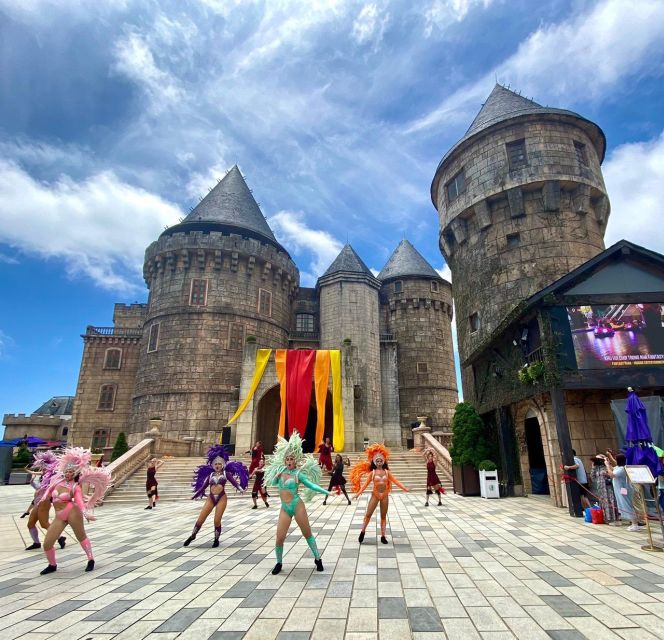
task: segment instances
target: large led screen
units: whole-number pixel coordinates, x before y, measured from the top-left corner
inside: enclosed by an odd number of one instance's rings
[[[572,336],[578,369],[598,369],[611,367],[664,365],[664,324],[662,316],[664,304],[622,304],[566,307]]]

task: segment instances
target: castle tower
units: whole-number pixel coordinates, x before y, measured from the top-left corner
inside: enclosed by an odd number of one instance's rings
[[[451,284],[441,277],[409,241],[404,239],[395,250],[378,276],[381,283],[381,310],[385,316],[387,329],[397,343],[398,375],[400,418],[403,440],[411,437],[410,425],[419,415],[428,416],[433,429],[449,427],[458,398],[452,340],[451,323],[453,313]]]
[[[610,209],[600,167],[605,155],[605,136],[597,125],[575,113],[560,109],[544,107],[497,84],[463,138],[448,151],[437,168],[431,187],[432,200],[439,213],[441,250],[452,271],[459,344],[465,399],[473,399],[473,384],[463,363],[520,302],[605,249],[603,239]]]
[[[350,445],[360,448],[364,437],[374,440],[382,440],[382,427],[379,316],[379,295],[380,283],[348,243],[318,281],[320,316],[320,349],[340,349],[345,339],[351,339],[358,375],[355,387],[355,406],[356,442]]]
[[[220,430],[237,407],[243,350],[246,337],[253,334],[259,347],[287,347],[293,299],[299,285],[299,272],[287,252],[276,240],[238,169],[235,165],[181,223],[167,229],[145,250],[144,277],[150,291],[129,428],[132,441],[140,440],[151,416],[161,417],[164,437],[202,437],[205,442],[216,442]]]

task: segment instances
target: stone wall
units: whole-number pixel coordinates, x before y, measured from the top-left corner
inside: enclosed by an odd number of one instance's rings
[[[87,334],[83,336],[84,346],[69,435],[69,444],[77,446],[91,447],[95,430],[105,429],[108,433],[107,445],[112,446],[121,431],[127,432],[139,358],[139,338],[112,335],[104,336]],[[115,389],[115,399],[111,410],[99,409],[100,391],[103,385],[113,385]],[[107,349],[121,349],[121,358],[120,369],[104,369]]]
[[[10,440],[17,438],[22,438],[25,434],[47,440],[67,440],[70,422],[70,417],[56,416],[48,416],[36,414],[29,415],[21,414],[5,414],[2,423],[5,427],[3,439]]]
[[[288,255],[273,246],[240,236],[193,232],[163,237],[148,247],[143,273],[150,290],[149,306],[141,345],[140,362],[134,397],[130,431],[137,437],[144,432],[149,417],[161,417],[165,436],[172,438],[200,436],[207,439],[229,419],[238,400],[243,350],[247,336],[255,335],[257,347],[286,348],[292,319],[292,305],[299,285],[299,272]],[[189,304],[194,279],[208,281],[205,305]],[[159,339],[155,351],[147,352],[151,327],[159,323]],[[270,298],[269,308],[259,310],[259,297],[263,290]]]
[[[147,311],[147,304],[138,304],[140,303],[128,304],[116,303],[114,307],[113,320],[114,327],[118,328],[135,329],[142,329],[144,324]]]
[[[401,291],[396,291],[394,282],[386,282],[381,289],[381,298],[387,317],[387,328],[398,344],[398,365],[400,421],[404,441],[412,436],[410,425],[419,416],[429,416],[433,431],[449,427],[458,399],[451,330],[452,308],[451,286],[447,281],[418,278],[401,278]]]
[[[361,432],[356,432],[356,437],[367,437],[373,440],[383,440],[382,423],[379,325],[378,281],[369,281],[361,275],[354,280],[345,273],[341,278],[321,281],[319,290],[320,300],[320,344],[322,349],[341,349],[344,340],[350,339],[356,353],[354,364],[357,372],[354,395],[356,423],[362,424]]]
[[[460,355],[462,363],[519,303],[564,275],[604,249],[603,236],[609,214],[609,207],[596,150],[586,131],[569,116],[535,115],[497,125],[461,145],[439,168],[434,182],[433,195],[440,215],[440,248],[452,270]],[[527,162],[525,167],[510,172],[505,144],[520,139],[525,139]],[[465,174],[465,190],[453,201],[449,202],[445,186],[462,168]],[[579,162],[574,145],[575,141],[585,145],[587,164]],[[472,389],[464,387],[464,397],[472,399]],[[471,318],[475,313],[479,327],[471,327]]]

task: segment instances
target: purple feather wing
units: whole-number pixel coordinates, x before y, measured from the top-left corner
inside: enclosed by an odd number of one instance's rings
[[[213,466],[206,464],[199,466],[194,473],[192,484],[192,486],[194,497],[199,497],[203,495],[203,489],[205,482],[213,471]]]
[[[243,491],[248,487],[249,475],[248,468],[241,462],[237,461],[230,461],[225,468],[228,478],[230,475],[234,476],[237,482]]]

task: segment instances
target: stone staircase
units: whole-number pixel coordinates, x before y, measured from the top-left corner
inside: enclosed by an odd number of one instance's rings
[[[164,459],[164,465],[159,469],[158,474],[160,503],[168,503],[188,500],[192,497],[190,485],[195,468],[204,462],[204,458],[179,457]],[[413,492],[424,493],[426,486],[426,466],[421,454],[414,451],[392,451],[389,466],[399,480]],[[109,495],[104,504],[125,505],[147,503],[145,488],[146,476],[144,465]],[[452,481],[439,465],[438,474],[447,492],[452,492]],[[254,480],[250,480],[249,490],[243,494],[237,493],[231,486],[228,494],[230,499],[250,499],[250,488]],[[352,464],[364,457],[363,452],[343,452],[344,457],[349,457]],[[248,454],[231,458],[244,462],[248,466],[251,462]],[[327,489],[330,476],[324,472],[321,484]],[[393,488],[394,492],[400,492],[397,486]],[[276,489],[272,489],[271,494],[276,495]],[[345,474],[348,479],[348,467]]]

